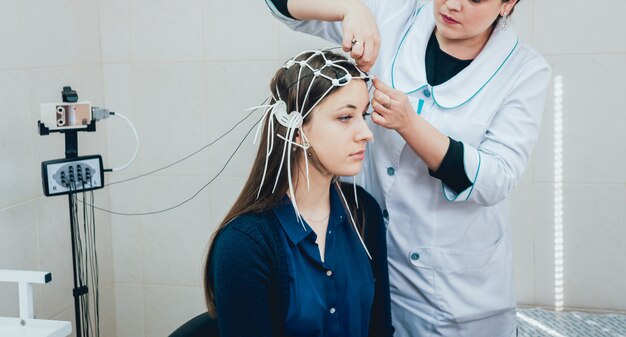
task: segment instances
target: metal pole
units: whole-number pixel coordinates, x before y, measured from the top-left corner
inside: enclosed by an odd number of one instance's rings
[[[73,294],[74,300],[76,327],[76,337],[82,337],[81,322],[80,298],[83,294],[79,285],[79,281],[77,265],[80,261],[77,261],[75,231],[77,224],[75,224],[73,213],[74,205],[74,193],[68,194],[71,237],[74,285]],[[72,158],[77,157],[78,152],[77,149],[78,145],[77,132],[73,131],[65,132],[65,152],[66,158]]]

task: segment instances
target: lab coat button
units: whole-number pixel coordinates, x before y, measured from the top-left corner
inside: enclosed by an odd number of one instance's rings
[[[326,273],[326,275],[330,277],[331,275],[332,277],[333,272],[331,270],[327,270]]]
[[[425,89],[424,88],[423,93],[425,97],[430,97],[431,94],[429,90],[427,89]]]
[[[391,167],[388,167],[387,169],[387,173],[389,176],[393,176],[395,173],[395,168]]]
[[[414,252],[414,254],[413,252],[410,256],[411,260],[415,261],[419,260],[420,256],[419,254]]]
[[[334,314],[336,311],[337,310],[333,307],[331,307],[329,311],[331,313],[329,314]]]
[[[384,209],[382,215],[383,213],[383,217],[387,219],[389,218],[389,214],[387,209]]]

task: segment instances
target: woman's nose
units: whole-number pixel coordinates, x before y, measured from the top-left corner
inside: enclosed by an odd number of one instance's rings
[[[450,10],[458,11],[461,9],[462,3],[461,5],[461,0],[447,0],[446,3],[446,7]]]
[[[360,127],[359,131],[357,135],[357,141],[370,141],[374,139],[373,134],[365,120],[363,120]]]

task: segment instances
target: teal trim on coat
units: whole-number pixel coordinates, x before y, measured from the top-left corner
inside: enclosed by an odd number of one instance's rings
[[[468,196],[463,201],[467,201],[471,195],[473,191],[478,175],[480,171],[482,159],[480,152],[481,151],[477,151],[479,160],[478,159],[478,164],[477,171],[475,175],[473,182],[472,180],[472,185],[467,188],[461,192],[457,194],[455,198],[453,199],[448,198],[446,193],[445,190],[445,185],[442,181],[441,183],[442,187],[442,192],[444,196],[445,199],[450,202],[454,202],[460,195],[464,193],[469,189],[470,189]],[[465,164],[465,160],[464,161],[464,171],[467,172],[467,169]],[[465,145],[464,147],[464,152],[465,150]],[[465,158],[465,154],[464,157]]]
[[[517,39],[516,44],[515,44],[510,52],[505,59],[496,70],[488,80],[470,97],[467,100],[460,104],[456,106],[452,107],[445,107],[439,104],[435,96],[435,87],[433,87],[432,94],[434,102],[441,108],[444,109],[454,109],[459,107],[465,104],[475,97],[495,76],[500,70],[504,65],[516,49],[519,43],[519,39]]]
[[[405,33],[401,40],[393,59],[391,66],[391,84],[392,88],[396,89],[395,84],[395,78],[393,69],[395,68],[395,63],[402,45],[403,45],[405,39],[413,27],[414,21],[409,28]],[[415,92],[421,89],[427,85],[425,85],[418,88],[409,92],[405,92],[405,94],[410,94]],[[424,6],[421,6],[417,11],[415,15],[415,17],[417,17],[421,11]]]

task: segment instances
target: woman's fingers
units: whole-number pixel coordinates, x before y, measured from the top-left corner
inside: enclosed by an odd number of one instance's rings
[[[392,98],[388,95],[377,89],[376,89],[373,94],[374,102],[372,103],[377,103],[378,105],[383,107],[386,109],[390,109],[392,104]],[[376,108],[376,105],[372,107]]]
[[[376,124],[381,126],[386,127],[386,121],[384,117],[380,114],[376,112],[373,112],[371,116],[372,121]]]
[[[388,95],[393,98],[396,98],[397,95],[396,90],[388,86],[380,80],[378,78],[374,78],[373,83],[374,86],[376,90]]]
[[[380,37],[376,21],[373,15],[367,6],[360,2],[355,2],[350,7],[342,22],[343,24],[343,32],[342,47],[344,51],[350,52],[350,56],[354,59],[361,70],[368,71],[375,62],[378,55],[380,43]]]
[[[357,61],[357,65],[361,60],[361,63],[364,59],[365,48],[364,43],[356,38],[351,39],[351,45],[350,56]]]
[[[353,35],[353,33],[344,29],[344,31],[342,43],[342,48],[344,52],[351,52],[352,48],[352,41],[354,40]]]
[[[379,53],[380,45],[380,39],[379,32],[375,31],[371,38],[370,37],[371,43],[369,44],[369,48],[366,52],[368,58],[368,62],[369,62],[373,65],[377,59]]]
[[[373,39],[369,39],[368,42],[363,45],[363,51],[361,57],[357,58],[353,57],[360,69],[366,72],[370,70],[376,60],[376,56],[378,51],[375,46],[376,44]]]
[[[378,79],[373,80],[375,88],[372,94],[371,106],[377,115],[372,114],[372,120],[379,125],[389,129],[399,130],[405,127],[411,123],[411,119],[416,115],[413,108],[406,95],[402,92],[386,85]]]

